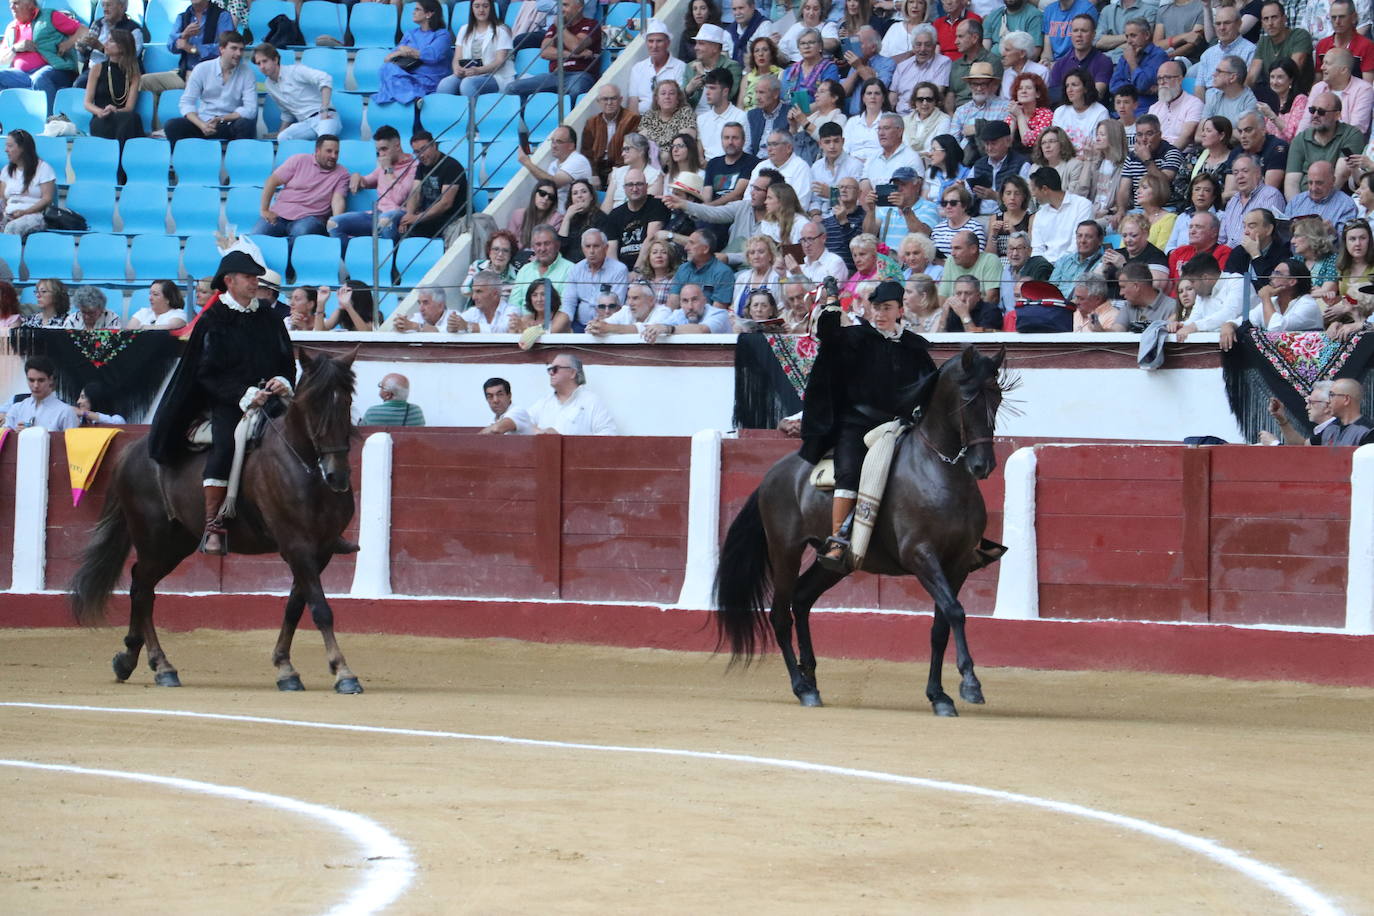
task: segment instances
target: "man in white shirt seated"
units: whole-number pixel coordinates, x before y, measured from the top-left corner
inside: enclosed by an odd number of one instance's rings
[[[446,293],[442,287],[423,287],[416,290],[419,311],[409,316],[397,313],[392,322],[394,330],[399,332],[450,333],[463,333],[467,331],[466,322],[460,313],[446,307]]]
[[[1242,316],[1245,276],[1234,273],[1223,273],[1212,256],[1208,254],[1199,254],[1183,265],[1180,274],[1181,279],[1190,280],[1196,293],[1196,301],[1186,323],[1174,321],[1170,322],[1169,331],[1176,334],[1178,341],[1184,342],[1191,333],[1219,331],[1224,323],[1239,324]]]
[[[828,277],[834,277],[841,285],[848,280],[849,271],[844,262],[839,256],[828,250],[825,245],[826,235],[824,227],[819,222],[809,221],[801,227],[800,242],[804,258],[799,265],[792,255],[787,255],[784,260],[790,274],[800,273],[814,284],[820,284]]]
[[[586,333],[599,336],[614,334],[642,334],[647,325],[665,323],[672,314],[666,306],[657,305],[652,286],[642,281],[634,281],[629,284],[625,306],[617,311],[604,317],[597,317],[586,325]]]
[[[56,368],[51,358],[36,354],[25,361],[25,371],[30,397],[12,405],[5,416],[5,427],[12,430],[21,430],[31,427],[41,427],[51,431],[60,431],[80,426],[75,409],[54,395]]]
[[[528,434],[532,432],[532,422],[528,412],[523,408],[512,406],[512,391],[509,381],[500,377],[493,377],[484,382],[483,390],[486,401],[493,413],[493,422],[480,430],[478,434],[507,434],[511,433]]]
[[[301,64],[282,65],[278,50],[271,44],[264,42],[255,47],[252,59],[262,73],[267,94],[277,105],[281,114],[281,125],[276,136],[277,140],[313,140],[322,135],[343,136],[343,124],[330,105],[333,90],[332,78],[327,72]],[[266,130],[271,131],[274,125],[266,124]]]
[[[679,307],[663,323],[649,324],[643,329],[642,336],[646,343],[654,343],[676,334],[731,334],[731,314],[728,309],[719,307],[708,301],[706,292],[696,283],[686,283],[681,288],[679,295]]]
[[[1039,206],[1031,221],[1032,254],[1054,263],[1064,256],[1075,250],[1076,229],[1080,223],[1093,218],[1093,206],[1086,198],[1063,191],[1061,174],[1053,167],[1041,166],[1030,175],[1030,189]]]
[[[500,275],[490,270],[482,270],[473,278],[471,290],[471,306],[460,314],[460,319],[466,326],[462,329],[472,333],[507,333],[509,329],[510,304],[502,298],[502,281]]]
[[[586,375],[581,360],[570,354],[559,354],[548,364],[551,392],[530,408],[531,432],[537,434],[583,435],[616,435],[618,431],[616,423],[605,403],[593,392],[586,388]]]

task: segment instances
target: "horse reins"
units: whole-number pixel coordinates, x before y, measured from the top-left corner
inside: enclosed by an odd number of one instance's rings
[[[964,458],[970,448],[981,444],[994,442],[993,437],[980,437],[971,439],[967,437],[965,410],[979,394],[975,394],[961,403],[956,409],[959,422],[959,434],[961,446],[957,454],[951,457],[944,454],[935,444],[926,433],[924,424],[918,424],[918,433],[927,446],[941,461],[951,466],[955,465]]]

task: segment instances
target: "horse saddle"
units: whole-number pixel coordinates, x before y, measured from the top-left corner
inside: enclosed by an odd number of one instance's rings
[[[827,456],[818,461],[810,475],[809,481],[813,487],[824,492],[833,491],[835,486],[834,467],[832,453],[828,453]],[[864,435],[864,443],[867,448],[872,449],[888,429],[898,427],[902,424],[902,420],[893,420],[876,427]]]
[[[196,452],[208,450],[213,443],[211,418],[207,415],[201,415],[187,430],[186,440],[189,451]],[[239,423],[248,423],[247,438],[247,447],[252,450],[260,444],[265,431],[268,415],[275,416],[279,414],[263,410],[250,410]],[[268,400],[269,405],[278,398],[274,397]]]

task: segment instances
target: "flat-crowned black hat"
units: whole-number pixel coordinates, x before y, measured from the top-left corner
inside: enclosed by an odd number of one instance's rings
[[[231,250],[221,260],[211,284],[213,289],[222,292],[226,291],[225,276],[230,273],[246,274],[256,277],[261,277],[266,273],[266,269],[258,263],[246,252],[239,250]]]
[[[904,289],[902,285],[892,280],[887,280],[880,283],[870,296],[870,303],[876,305],[883,302],[892,301],[902,302],[904,298]]]

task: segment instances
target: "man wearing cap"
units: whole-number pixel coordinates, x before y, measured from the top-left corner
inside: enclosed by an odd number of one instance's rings
[[[686,63],[670,55],[670,33],[667,27],[661,20],[651,19],[643,34],[649,56],[634,65],[631,69],[626,95],[628,110],[635,115],[641,114],[641,110],[652,100],[654,83],[666,79],[682,82],[686,73]],[[619,162],[618,154],[613,161]]]
[[[732,199],[739,199],[744,190],[733,182],[729,188],[716,186],[715,177],[721,174],[718,168],[713,176],[711,163],[725,156],[726,164],[732,165],[743,157],[751,161],[749,167],[740,169],[732,174],[747,174],[758,160],[744,153],[747,113],[731,103],[734,84],[729,71],[723,68],[717,68],[706,75],[704,98],[706,106],[697,112],[697,132],[708,160],[706,177],[715,192],[714,200],[720,198],[720,192],[739,193]],[[734,124],[739,134],[738,140],[727,142],[726,129]]]
[[[899,283],[884,280],[871,294],[865,322],[842,327],[839,303],[833,298],[826,302],[817,321],[816,333],[820,346],[805,392],[800,457],[812,465],[833,449],[835,477],[832,511],[832,535],[818,561],[828,569],[845,571],[848,545],[846,522],[855,505],[863,460],[867,450],[862,437],[875,427],[896,417],[901,409],[898,392],[937,372],[925,339],[905,328],[902,319],[904,290]]]
[[[997,95],[997,89],[1000,81],[990,65],[981,62],[973,65],[965,79],[970,89],[970,99],[955,110],[949,132],[967,149],[977,142],[978,121],[1004,122],[1011,116],[1008,101]]]
[[[1093,207],[1090,201],[1080,196],[1068,193],[1062,188],[1062,179],[1058,171],[1051,167],[1045,166],[1034,171],[1030,177],[1030,189],[1039,206],[1031,222],[1032,253],[1054,263],[1074,249],[1075,229],[1083,222],[1093,218]]]
[[[1000,88],[1003,66],[999,57],[994,56],[983,44],[983,24],[975,19],[967,19],[958,26],[956,40],[960,56],[954,59],[951,66],[950,81],[946,95],[945,111],[951,112],[968,101],[971,95],[971,87],[967,80],[974,67],[978,66],[978,73],[991,72],[996,78],[996,86]]]
[[[727,39],[727,33],[718,25],[706,23],[699,28],[695,40],[696,59],[687,64],[684,74],[684,87],[690,104],[694,106],[699,114],[708,106],[703,91],[707,74],[720,67],[729,72],[733,86],[738,86],[742,77],[741,65],[721,50]]]
[[[612,167],[623,161],[622,149],[625,136],[638,129],[640,116],[623,105],[620,89],[612,82],[599,86],[597,98],[600,113],[589,117],[583,129],[581,147],[581,153],[593,167],[593,182],[600,189],[605,190]]]
[[[914,208],[920,197],[920,186],[916,171],[907,165],[894,170],[888,183],[895,189],[881,201],[876,201],[873,209],[874,219],[880,236],[890,249],[898,250],[903,239],[910,233],[930,234],[931,228],[917,217]]]
[[[211,417],[212,444],[204,468],[205,535],[199,548],[206,554],[227,553],[220,511],[226,495],[234,448],[234,429],[248,407],[262,407],[272,395],[290,395],[294,390],[295,364],[285,326],[268,310],[260,307],[255,297],[264,268],[243,251],[234,250],[222,259],[211,284],[218,292],[200,313],[176,370],[157,409],[149,435],[150,456],[159,464],[170,465],[185,455],[187,432],[194,421],[205,412]]]
[[[710,301],[703,287],[695,283],[685,283],[674,297],[680,305],[661,323],[647,324],[640,333],[645,342],[652,344],[678,334],[726,334],[732,331],[732,318],[730,310]]]
[[[1004,121],[988,121],[983,124],[979,134],[985,154],[974,161],[968,180],[969,188],[980,202],[980,213],[985,214],[998,213],[1001,183],[1009,176],[1023,176],[1030,170],[1030,163],[1026,156],[1012,149],[1010,125]]]

